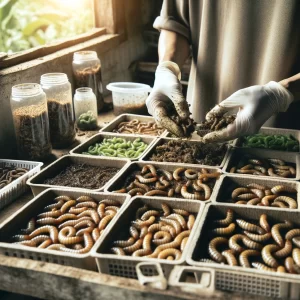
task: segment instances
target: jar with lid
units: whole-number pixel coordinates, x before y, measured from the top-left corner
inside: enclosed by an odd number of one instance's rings
[[[74,53],[72,67],[73,65],[73,71],[76,87],[76,88],[85,87],[90,87],[93,91],[96,97],[97,101],[97,108],[99,113],[102,110],[104,106],[103,91],[101,71],[101,63],[95,51],[80,51]]]
[[[10,101],[12,112],[17,143],[19,158],[30,160],[42,160],[51,154],[51,147],[49,129],[49,125],[46,96],[39,84],[31,83],[26,83],[13,86]]]
[[[51,141],[53,148],[61,148],[66,147],[73,143],[75,139],[74,113],[73,110],[72,97],[71,84],[69,83],[67,75],[63,73],[48,73],[41,76],[41,84],[43,89],[46,94],[47,98],[48,111],[50,128],[50,135]]]
[[[85,87],[81,88],[76,89],[74,97],[74,102],[75,116],[77,127],[81,130],[92,130],[97,128],[97,104],[96,97],[91,88]]]

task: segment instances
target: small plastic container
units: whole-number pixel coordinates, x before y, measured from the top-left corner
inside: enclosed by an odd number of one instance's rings
[[[97,104],[96,97],[91,88],[85,87],[81,88],[76,89],[74,97],[74,102],[75,116],[77,127],[81,130],[92,130],[97,128]]]
[[[114,115],[118,115],[126,113],[139,114],[144,115],[142,114],[147,114],[146,100],[148,96],[148,94],[151,90],[150,86],[145,84],[128,82],[118,82],[116,83],[111,83],[106,86],[108,90],[112,91],[113,104],[114,110]]]
[[[42,160],[51,154],[52,147],[50,142],[49,125],[46,96],[39,84],[33,83],[26,83],[13,86],[10,102],[11,106],[17,142],[19,158],[30,160]]]
[[[62,73],[48,73],[41,76],[41,84],[43,89],[46,94],[47,98],[51,142],[54,148],[62,148],[66,147],[70,145],[74,142],[75,138],[74,114],[73,110],[72,97],[71,85],[66,74]]]
[[[73,65],[73,71],[76,87],[77,88],[84,87],[88,87],[92,88],[97,100],[97,106],[98,112],[102,111],[104,106],[103,91],[101,69],[101,62],[97,55],[96,51],[80,51],[74,53],[72,67]]]

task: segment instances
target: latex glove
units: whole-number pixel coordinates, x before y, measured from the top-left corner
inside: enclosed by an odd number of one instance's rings
[[[218,142],[235,139],[236,138],[245,135],[250,135],[258,132],[261,127],[273,114],[286,111],[294,98],[292,94],[279,83],[272,81],[265,85],[257,85],[242,89],[236,92],[216,106],[206,115],[206,119],[209,121],[214,113],[223,114],[234,109],[238,109],[236,120],[231,124],[222,130],[209,133],[203,137],[203,142],[207,143],[210,142]]]
[[[156,70],[155,76],[155,80],[153,88],[149,96],[146,101],[148,111],[154,118],[159,125],[179,137],[181,137],[184,135],[182,129],[174,122],[168,117],[167,110],[168,105],[172,103],[174,104],[176,111],[180,117],[180,118],[185,119],[189,117],[189,112],[188,105],[182,93],[182,87],[179,80],[181,76],[180,70],[177,64],[169,61],[166,61],[159,64]]]

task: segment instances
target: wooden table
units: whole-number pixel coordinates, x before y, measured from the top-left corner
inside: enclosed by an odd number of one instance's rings
[[[66,300],[70,299],[125,299],[130,300],[160,299],[164,300],[175,299],[264,299],[259,297],[249,296],[220,292],[195,294],[184,292],[176,288],[172,287],[167,290],[159,290],[143,286],[136,280],[107,275],[66,266],[18,258],[8,257],[0,255],[0,300],[1,298],[1,290],[24,295],[46,299]],[[14,213],[33,198],[32,192],[28,191],[11,204],[0,211],[0,223],[4,221],[7,217]],[[98,132],[98,130],[85,133],[77,132],[76,141],[69,149],[57,150],[53,150],[53,156],[46,164],[66,154],[75,146]],[[100,128],[115,117],[112,112],[99,114],[98,121]],[[20,299],[13,297],[6,297],[6,299]]]

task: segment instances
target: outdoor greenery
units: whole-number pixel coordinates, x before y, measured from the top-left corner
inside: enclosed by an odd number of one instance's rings
[[[37,46],[46,44],[53,41],[83,33],[94,27],[94,13],[91,4],[92,0],[4,0],[0,0],[0,52],[12,53],[28,49]]]

